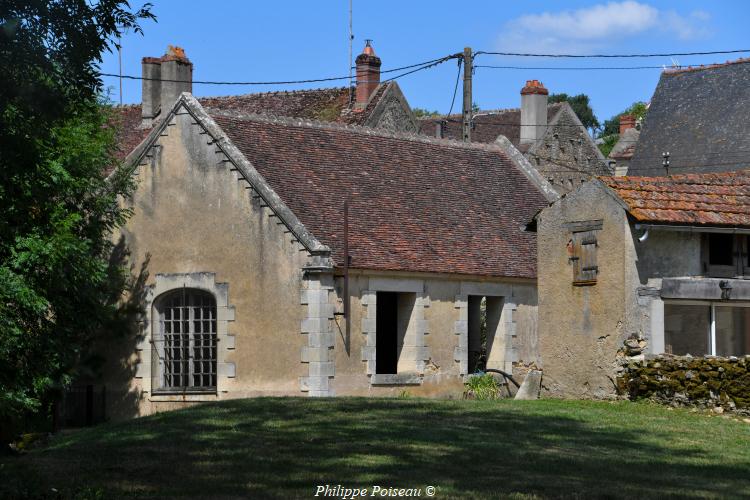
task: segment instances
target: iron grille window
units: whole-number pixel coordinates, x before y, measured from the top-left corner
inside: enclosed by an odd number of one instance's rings
[[[156,340],[161,368],[161,391],[216,391],[217,371],[216,301],[209,293],[197,290],[183,289],[169,294],[160,301],[158,309],[159,319],[159,336]]]

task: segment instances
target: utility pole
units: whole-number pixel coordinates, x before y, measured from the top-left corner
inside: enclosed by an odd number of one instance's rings
[[[473,72],[472,49],[469,47],[465,47],[463,54],[464,71],[463,92],[463,106],[462,119],[463,141],[466,142],[471,142],[471,125],[472,103],[472,70]]]

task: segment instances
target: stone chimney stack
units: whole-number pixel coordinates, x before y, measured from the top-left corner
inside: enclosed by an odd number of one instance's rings
[[[636,120],[635,116],[631,115],[622,115],[620,118],[619,134],[622,135],[626,130],[630,129],[635,128]]]
[[[142,102],[141,106],[142,114],[143,126],[147,128],[151,126],[154,118],[158,115],[160,107],[161,91],[161,59],[153,57],[144,57],[142,60]]]
[[[166,55],[160,58],[144,57],[142,61],[142,111],[143,127],[150,127],[154,119],[162,113],[168,111],[182,92],[192,92],[192,64],[186,56],[182,48],[169,45]]]
[[[356,93],[355,110],[364,110],[372,94],[378,86],[380,82],[380,75],[381,59],[376,56],[370,40],[366,40],[366,44],[362,53],[356,59]]]
[[[533,143],[543,138],[546,131],[547,121],[547,101],[548,91],[539,80],[528,80],[521,91],[521,117],[520,144],[526,144]]]

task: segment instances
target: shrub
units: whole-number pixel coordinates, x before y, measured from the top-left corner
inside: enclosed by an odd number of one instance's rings
[[[464,397],[481,400],[498,399],[500,386],[493,376],[491,374],[482,373],[471,376],[465,383]]]

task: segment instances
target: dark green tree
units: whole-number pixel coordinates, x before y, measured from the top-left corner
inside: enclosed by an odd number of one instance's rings
[[[611,118],[605,121],[600,136],[604,137],[616,134],[619,134],[620,118],[621,116],[629,114],[635,116],[636,119],[643,119],[647,112],[647,104],[639,101],[634,103],[624,110]]]
[[[115,306],[125,286],[124,272],[109,265],[112,232],[128,215],[116,202],[132,188],[129,177],[116,169],[108,179],[106,173],[117,167],[113,156],[116,119],[98,100],[103,86],[97,71],[103,52],[111,49],[123,30],[140,31],[140,21],[153,18],[150,3],[135,11],[123,0],[5,0],[0,3],[0,66],[4,71],[0,84],[0,298],[0,426],[7,430],[13,420],[28,412],[43,413],[51,395],[71,379],[93,338],[113,325],[117,312]]]
[[[568,102],[584,126],[588,129],[593,132],[600,127],[600,123],[595,115],[593,110],[590,105],[590,100],[588,96],[584,94],[579,94],[574,96],[570,96],[566,93],[550,94],[548,100],[549,103]]]

